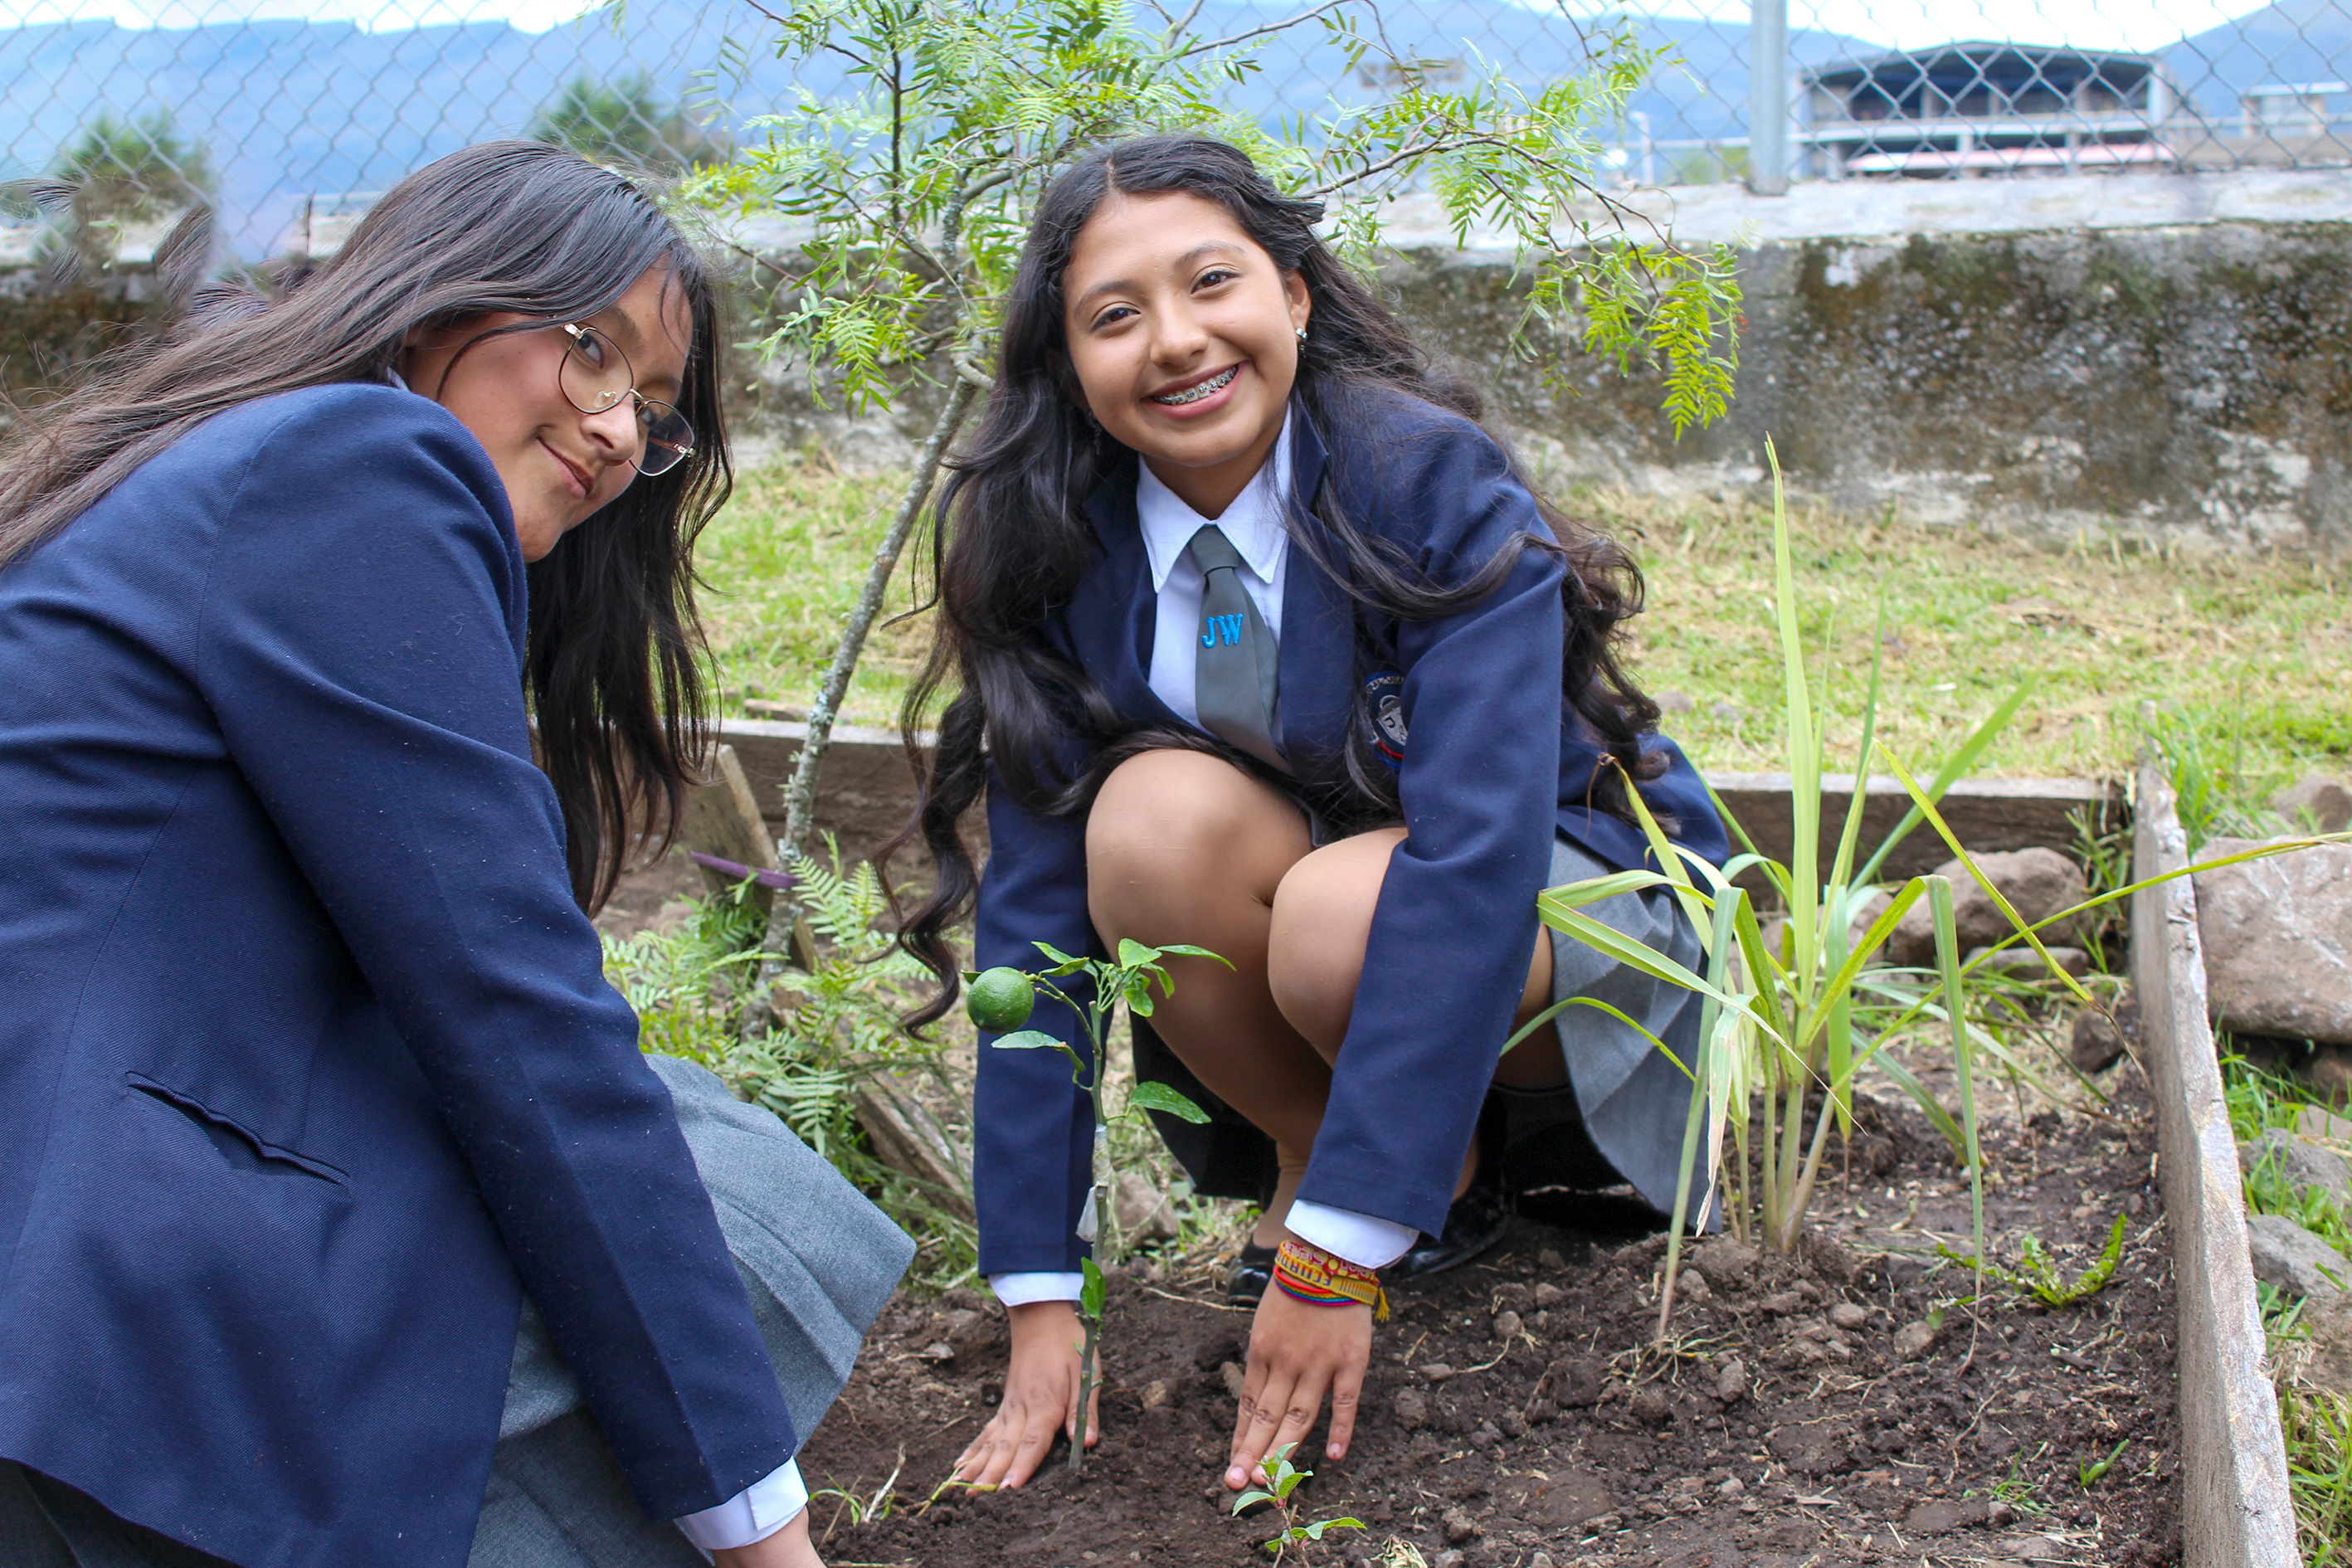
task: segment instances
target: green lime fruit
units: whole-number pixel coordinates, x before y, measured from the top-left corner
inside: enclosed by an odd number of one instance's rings
[[[971,983],[967,1001],[968,1015],[980,1029],[995,1034],[1019,1030],[1026,1024],[1034,1008],[1034,992],[1033,978],[1026,973],[1011,967],[995,967],[982,973]]]

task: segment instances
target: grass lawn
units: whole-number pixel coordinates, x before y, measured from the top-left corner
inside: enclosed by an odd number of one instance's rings
[[[2154,700],[2172,745],[2195,745],[2231,795],[2253,800],[2311,769],[2346,773],[2352,761],[2352,570],[2302,562],[2104,552],[2054,553],[1979,535],[1801,508],[1791,517],[1809,647],[1829,655],[1832,765],[1851,765],[1881,605],[1885,617],[1880,734],[1910,766],[1928,767],[2026,677],[2037,687],[1981,770],[2012,775],[2118,773],[2132,765],[2140,701]],[[1780,665],[1771,617],[1769,512],[1748,506],[1675,507],[1620,496],[1585,495],[1570,504],[1632,548],[1647,575],[1650,608],[1636,623],[1634,670],[1650,691],[1690,700],[1664,723],[1705,768],[1764,772],[1780,765]],[[898,490],[898,476],[850,479],[793,465],[749,475],[699,547],[706,617],[728,714],[751,696],[803,704],[814,689]],[[929,642],[928,616],[877,631],[850,693],[848,721],[888,725]],[[921,574],[911,550],[891,593],[891,611],[910,608]]]

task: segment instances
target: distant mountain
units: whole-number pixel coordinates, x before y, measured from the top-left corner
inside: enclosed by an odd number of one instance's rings
[[[577,77],[609,81],[642,70],[672,100],[718,58],[727,8],[693,0],[634,0],[624,37],[594,20],[533,34],[499,22],[373,33],[347,24],[266,21],[183,29],[132,29],[95,22],[0,29],[0,180],[42,172],[94,113],[171,110],[179,131],[210,148],[230,242],[246,256],[264,254],[313,194],[380,190],[421,163],[475,141],[521,132],[538,110]],[[1411,58],[1506,62],[1528,81],[1546,81],[1580,68],[1583,41],[1557,14],[1490,0],[1429,0],[1386,7],[1391,46]],[[1644,43],[1665,46],[1683,63],[1663,68],[1633,103],[1657,140],[1737,137],[1746,119],[1745,27],[1655,17],[1638,24]],[[1312,25],[1268,47],[1264,69],[1233,89],[1234,106],[1263,119],[1312,115],[1374,90],[1350,77],[1342,54]],[[1292,14],[1292,6],[1209,0],[1195,24],[1208,37],[1226,36]],[[734,98],[739,110],[756,111],[790,95],[790,74],[770,60]],[[1856,46],[1837,35],[1799,32],[1791,47],[1801,61],[1829,58]],[[840,86],[838,74],[803,82],[819,93]]]
[[[2344,0],[2282,0],[2185,39],[2164,53],[2167,63],[2184,84],[2192,100],[2209,118],[2231,119],[2241,111],[2241,98],[2254,86],[2352,80],[2352,6]]]
[[[611,82],[641,70],[672,101],[719,58],[723,24],[748,13],[704,0],[631,0],[625,36],[595,20],[534,34],[499,22],[373,33],[347,24],[267,21],[184,29],[133,29],[90,22],[0,30],[0,180],[42,172],[95,113],[170,110],[181,132],[210,148],[231,243],[245,256],[263,255],[313,194],[380,190],[411,169],[474,141],[518,133],[575,78]],[[2352,0],[2285,0],[2178,45],[2168,56],[2208,114],[2234,114],[2239,94],[2263,81],[2352,79]],[[1681,61],[1662,68],[1631,103],[1654,140],[1667,143],[1744,137],[1748,112],[1747,27],[1658,16],[1634,21],[1638,37]],[[1557,79],[1584,63],[1584,41],[1559,12],[1493,0],[1390,0],[1389,43],[1407,58],[1503,62],[1531,84]],[[1378,90],[1351,76],[1341,53],[1312,25],[1269,45],[1263,69],[1233,89],[1234,106],[1264,120],[1313,114]],[[1293,13],[1292,3],[1206,0],[1195,25],[1208,37],[1227,36]],[[1835,34],[1799,29],[1790,46],[1798,66],[1877,50],[1877,45]],[[793,88],[789,72],[771,59],[733,97],[746,113],[783,100]],[[837,89],[842,78],[821,66],[801,84],[820,93]],[[1657,178],[1670,178],[1681,155],[1668,145],[1651,166]]]

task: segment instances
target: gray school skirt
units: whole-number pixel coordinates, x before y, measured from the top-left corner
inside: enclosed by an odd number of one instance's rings
[[[1636,1029],[1597,1007],[1570,1006],[1555,1017],[1570,1083],[1561,1089],[1532,1092],[1496,1089],[1503,1110],[1506,1181],[1518,1191],[1549,1185],[1590,1189],[1623,1181],[1662,1214],[1672,1211],[1694,1081],[1682,1068],[1697,1069],[1697,994],[1622,964],[1572,936],[1551,930],[1554,1002],[1584,996],[1607,1003],[1637,1021],[1672,1050],[1672,1059]],[[1698,935],[1671,891],[1652,888],[1583,906],[1581,911],[1697,973],[1705,965]],[[1564,837],[1555,837],[1548,888],[1606,876],[1615,869]],[[1696,1215],[1705,1182],[1694,1180],[1690,1203]]]
[[[748,1292],[796,1432],[804,1443],[846,1383],[862,1340],[913,1257],[914,1242],[770,1112],[735,1100],[713,1073],[677,1058],[646,1058],[672,1093],[684,1133]],[[671,1524],[645,1519],[536,1312],[525,1302],[507,1399],[468,1568],[702,1568],[709,1560]],[[0,1563],[8,1568],[219,1568],[223,1561],[115,1516],[81,1492],[0,1459]]]

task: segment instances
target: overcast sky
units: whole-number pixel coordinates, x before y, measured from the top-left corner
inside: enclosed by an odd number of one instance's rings
[[[1959,39],[1986,38],[2125,49],[2156,49],[2258,7],[2225,0],[1790,0],[1791,26],[1813,26],[1906,47]],[[468,20],[505,19],[537,31],[580,15],[583,0],[0,0],[0,16],[37,23],[70,19],[111,19],[127,26],[182,26],[261,17],[352,21],[381,29]],[[1664,0],[1654,8],[1662,13],[1744,21],[1748,8],[1741,0]],[[1580,15],[1600,8],[1576,3]]]

